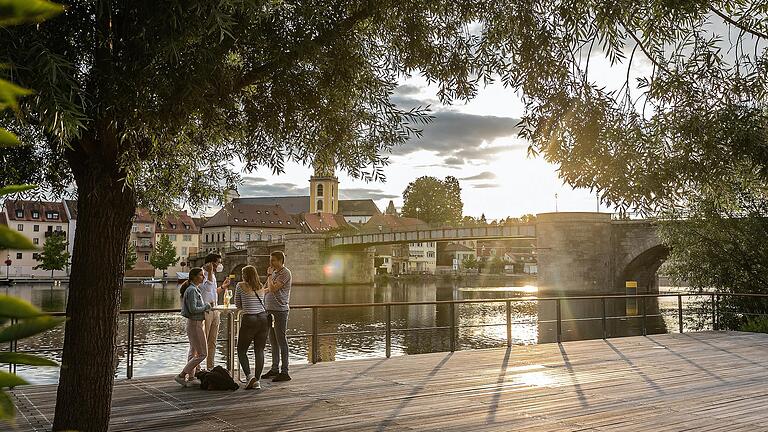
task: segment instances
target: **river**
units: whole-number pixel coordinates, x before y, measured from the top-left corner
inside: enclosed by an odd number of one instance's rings
[[[291,305],[403,302],[420,302],[471,299],[502,299],[536,296],[536,287],[519,282],[507,282],[500,286],[484,286],[476,282],[439,281],[393,281],[372,285],[340,286],[294,286],[291,295]],[[385,356],[385,341],[386,311],[384,307],[369,306],[318,310],[319,333],[347,333],[364,331],[369,333],[353,335],[333,335],[319,338],[319,358],[323,361]],[[187,344],[145,345],[141,344],[186,340],[184,320],[178,313],[136,315],[134,377],[177,373],[186,361]],[[393,356],[450,350],[449,330],[432,328],[450,326],[450,304],[398,306],[391,307],[392,337],[391,352]],[[456,349],[473,349],[506,346],[506,303],[456,304],[455,313],[458,327]],[[126,283],[122,297],[122,309],[159,309],[178,308],[180,299],[176,285]],[[49,284],[19,285],[1,288],[0,292],[22,298],[49,312],[65,311],[68,290],[66,284],[59,286]],[[512,338],[515,345],[535,344],[539,341],[539,307],[536,301],[511,302]],[[63,327],[19,342],[18,349],[59,349],[63,342]],[[290,314],[289,334],[298,335],[311,332],[312,310],[293,309]],[[19,368],[18,373],[32,383],[53,383],[57,381],[57,368]],[[292,362],[302,363],[307,361],[311,338],[295,337],[289,340]],[[670,299],[661,305],[663,320],[671,327],[676,326],[675,315],[676,299]],[[123,378],[126,374],[125,351],[119,348],[116,377]],[[127,340],[127,317],[121,315],[118,343],[125,344]],[[217,364],[224,364],[226,352],[223,341],[219,344],[216,360]],[[618,333],[637,334],[638,330],[631,325],[622,324]],[[60,351],[51,351],[43,355],[60,361]],[[576,328],[572,338],[600,337],[595,334],[585,336]],[[569,316],[578,316],[579,312],[570,306]],[[220,337],[224,338],[225,324]],[[571,332],[566,325],[564,332]]]

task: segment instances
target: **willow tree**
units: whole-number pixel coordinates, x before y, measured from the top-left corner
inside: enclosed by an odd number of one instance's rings
[[[388,100],[400,76],[418,72],[439,86],[438,95],[444,102],[474,97],[478,86],[496,78],[525,97],[522,136],[531,140],[531,151],[561,165],[560,175],[572,185],[599,189],[604,200],[647,208],[679,201],[686,188],[711,185],[737,168],[768,174],[768,146],[766,142],[766,4],[760,1],[624,1],[602,2],[543,0],[416,0],[405,2],[386,0],[219,0],[215,1],[84,0],[68,2],[67,13],[33,28],[10,28],[0,33],[0,62],[11,65],[0,71],[21,85],[37,90],[6,123],[24,140],[37,145],[5,156],[5,160],[40,161],[45,170],[5,170],[4,181],[28,175],[55,192],[74,183],[78,194],[78,232],[75,239],[64,351],[54,429],[106,430],[114,370],[115,336],[125,253],[134,208],[138,203],[161,213],[180,202],[195,207],[218,195],[238,179],[228,168],[230,159],[242,159],[247,170],[261,166],[280,172],[286,160],[307,162],[320,154],[334,158],[339,168],[359,177],[379,179],[387,150],[406,141],[427,118],[423,110],[402,111]],[[642,59],[652,65],[652,71],[611,92],[595,79],[594,61],[605,60],[623,71]],[[713,24],[734,31],[718,37],[710,33]],[[719,49],[730,41],[735,49]]]
[[[388,100],[400,74],[421,68],[444,82],[447,96],[470,97],[474,87],[470,74],[471,38],[463,24],[474,20],[474,10],[427,1],[420,6],[391,1],[212,1],[86,0],[66,2],[66,13],[33,28],[5,28],[0,34],[0,63],[9,64],[0,73],[37,93],[21,101],[18,114],[3,122],[31,147],[4,153],[5,160],[36,161],[35,169],[3,171],[3,181],[33,180],[55,193],[74,184],[78,199],[78,228],[74,243],[63,357],[54,423],[54,430],[104,431],[108,428],[115,363],[115,344],[126,251],[134,208],[140,204],[161,213],[183,203],[196,209],[238,181],[229,161],[240,159],[248,171],[262,166],[279,173],[287,160],[307,163],[319,155],[334,158],[338,167],[357,177],[379,179],[388,149],[405,142],[428,117],[423,109],[402,110]]]

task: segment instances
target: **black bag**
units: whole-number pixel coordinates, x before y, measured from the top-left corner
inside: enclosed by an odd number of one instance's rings
[[[200,388],[204,390],[237,390],[239,386],[225,369],[220,366],[216,366],[210,371],[200,371],[195,375],[201,382]]]

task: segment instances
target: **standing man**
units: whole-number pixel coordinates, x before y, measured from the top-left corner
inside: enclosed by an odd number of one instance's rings
[[[289,351],[286,334],[289,310],[290,291],[292,278],[290,270],[285,265],[285,255],[280,250],[270,253],[270,266],[267,271],[267,292],[265,296],[265,304],[271,323],[269,334],[272,356],[272,367],[262,378],[273,378],[272,382],[290,381],[292,377],[288,375]]]
[[[204,330],[207,346],[206,366],[208,370],[213,369],[216,350],[216,344],[219,331],[220,319],[220,311],[212,309],[218,305],[218,295],[224,291],[230,285],[230,279],[226,278],[222,285],[218,286],[215,273],[223,271],[222,256],[216,253],[212,253],[206,256],[203,271],[204,280],[201,286],[201,290],[204,302],[211,305],[211,309],[205,312],[205,317]]]

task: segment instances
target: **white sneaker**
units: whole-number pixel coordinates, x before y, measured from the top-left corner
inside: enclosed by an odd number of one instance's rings
[[[187,381],[188,386],[199,386],[201,385],[201,381],[196,377],[192,377],[191,379]]]
[[[247,384],[245,388],[246,390],[257,389],[261,389],[260,384],[258,378],[257,378],[252,374],[248,376],[247,380]]]
[[[187,387],[187,383],[186,379],[177,375],[176,375],[174,379],[177,383],[183,387]]]

